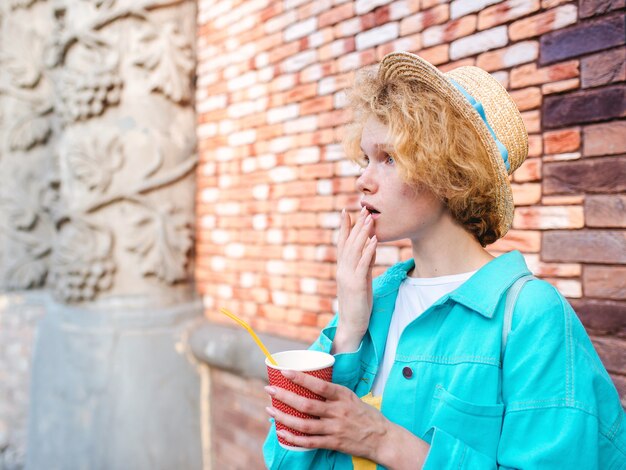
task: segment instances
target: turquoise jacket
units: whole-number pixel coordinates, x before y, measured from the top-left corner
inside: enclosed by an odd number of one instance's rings
[[[381,412],[391,421],[402,426],[431,445],[423,469],[491,469],[495,468],[534,469],[626,469],[626,425],[618,394],[581,323],[567,301],[547,282],[536,279],[527,282],[519,295],[513,314],[512,324],[502,361],[501,354],[503,311],[507,289],[519,278],[530,273],[520,252],[511,252],[489,262],[457,289],[441,298],[408,326],[400,338],[395,361],[383,394]],[[333,382],[346,386],[361,397],[369,392],[383,356],[391,316],[400,284],[414,266],[413,259],[395,265],[374,281],[373,309],[368,331],[356,352],[336,355]],[[305,452],[287,451],[278,445],[273,423],[263,449],[269,469],[352,469],[351,456],[334,451],[320,450]],[[311,348],[330,352],[337,322],[336,315]]]

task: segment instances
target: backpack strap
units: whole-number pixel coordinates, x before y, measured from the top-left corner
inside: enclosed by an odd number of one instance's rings
[[[531,274],[527,274],[516,280],[508,290],[505,303],[503,327],[502,326],[501,359],[501,364],[503,363],[503,359],[509,333],[511,329],[513,311],[520,292],[525,283],[536,278]]]

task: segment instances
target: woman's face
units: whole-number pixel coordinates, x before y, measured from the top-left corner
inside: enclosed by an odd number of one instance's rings
[[[388,143],[388,126],[373,117],[366,122],[362,133],[361,146],[367,164],[357,181],[357,189],[362,193],[361,204],[369,209],[374,221],[374,232],[381,243],[403,239],[418,240],[428,236],[441,221],[446,209],[442,202],[429,190],[417,189],[402,181],[393,157],[394,151]]]

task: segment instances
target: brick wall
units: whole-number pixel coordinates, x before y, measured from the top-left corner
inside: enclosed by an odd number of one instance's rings
[[[623,397],[626,393],[626,163],[624,0],[453,0],[379,0],[335,1],[199,0],[197,105],[199,137],[197,279],[210,321],[224,322],[215,312],[220,305],[239,313],[259,330],[310,341],[331,317],[334,304],[334,240],[341,208],[357,209],[358,196],[353,188],[357,168],[343,160],[339,139],[342,125],[350,118],[343,108],[342,89],[350,83],[357,68],[374,63],[391,50],[415,51],[444,70],[463,64],[475,64],[493,73],[509,90],[519,106],[530,135],[530,156],[512,180],[517,210],[513,227],[507,236],[489,248],[496,254],[516,248],[523,252],[533,272],[557,286],[576,308]],[[379,247],[377,272],[411,254],[407,243],[392,243]]]

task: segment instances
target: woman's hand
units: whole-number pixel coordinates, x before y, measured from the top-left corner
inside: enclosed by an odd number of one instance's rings
[[[421,467],[430,446],[403,428],[390,422],[375,408],[363,402],[348,388],[312,376],[302,372],[284,371],[283,376],[323,397],[326,401],[306,398],[284,389],[276,387],[265,387],[268,394],[297,410],[321,419],[305,419],[286,414],[273,407],[266,407],[267,413],[277,421],[295,430],[312,435],[306,436],[297,436],[285,430],[278,431],[280,437],[298,447],[328,449],[368,459],[392,469],[408,468],[415,469]]]
[[[357,349],[368,327],[372,306],[372,268],[374,264],[377,242],[376,235],[369,238],[369,234],[373,232],[373,219],[367,210],[363,207],[353,228],[350,216],[344,209],[342,214],[338,240],[336,278],[339,309],[339,319],[334,341],[332,353],[351,352]]]

